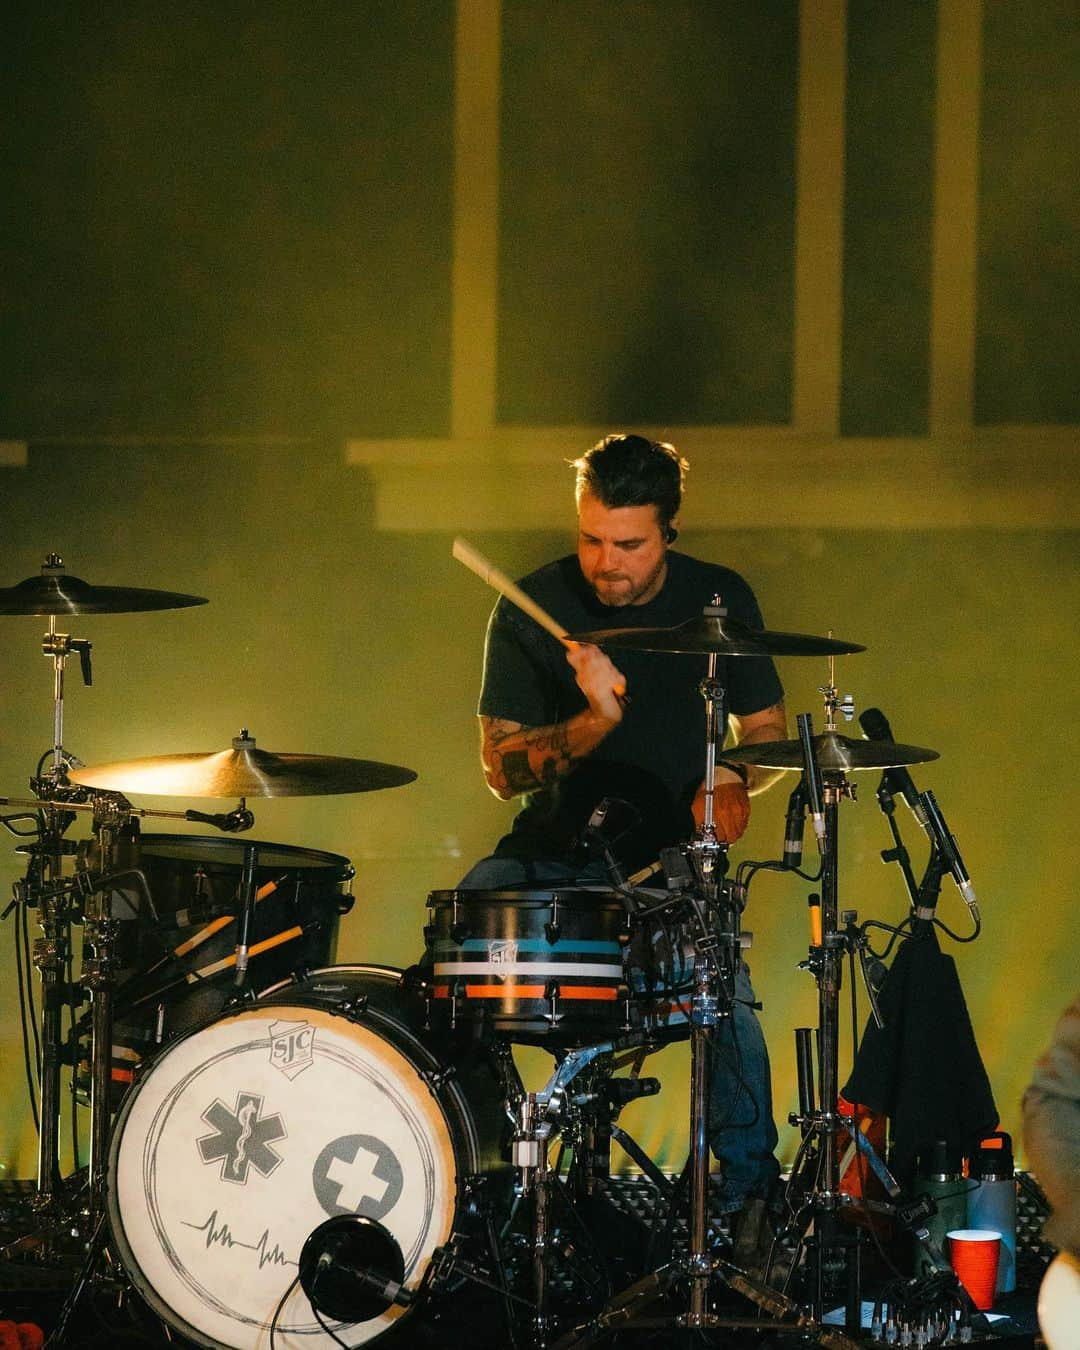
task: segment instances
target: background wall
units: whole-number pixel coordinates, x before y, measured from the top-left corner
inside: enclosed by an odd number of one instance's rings
[[[963,849],[985,913],[982,940],[954,952],[1005,1127],[1017,1133],[1019,1096],[1056,1016],[1075,992],[1075,852],[1064,845],[1078,804],[1066,727],[1077,698],[1078,338],[1077,39],[1062,3],[828,4],[582,3],[327,4],[318,13],[286,5],[233,7],[23,6],[3,59],[8,183],[0,248],[0,586],[31,576],[51,549],[91,583],[161,587],[210,597],[201,609],[76,619],[69,630],[94,642],[94,687],[69,676],[66,745],[87,762],[221,748],[245,725],[265,748],[375,758],[414,767],[417,783],[380,794],[256,802],[257,837],[346,855],[357,865],[357,906],[342,926],[339,959],[409,963],[419,951],[427,892],[453,884],[513,816],[481,785],[473,709],[490,592],[449,558],[458,531],[514,575],[572,546],[569,458],[612,427],[645,427],[674,438],[693,460],[681,547],[746,572],[773,627],[846,636],[869,649],[840,663],[839,684],[888,713],[898,737],[942,752],[915,780],[934,790]],[[795,1106],[792,1028],[815,1021],[815,987],[805,972],[805,886],[763,873],[751,893],[752,962],[773,1054],[777,1116]],[[17,796],[51,737],[51,677],[37,618],[2,619],[0,793]],[[866,774],[841,814],[841,905],[893,922],[907,911],[900,876],[878,860],[889,839]],[[3,937],[0,1154],[9,1175],[33,1175],[35,1150],[23,1099],[10,918]],[[687,1055],[676,1047],[658,1057],[664,1092],[626,1112],[626,1126],[672,1167],[685,1149]],[[786,789],[760,799],[733,860],[775,856],[781,846]],[[782,661],[789,712],[820,712],[824,662]],[[947,882],[939,912],[963,932],[966,914]],[[0,857],[4,889],[22,870],[12,843]],[[924,851],[902,816],[918,871]]]

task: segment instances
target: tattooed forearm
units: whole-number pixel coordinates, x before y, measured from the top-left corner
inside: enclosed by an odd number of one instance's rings
[[[495,793],[504,799],[549,785],[568,772],[578,760],[588,755],[606,732],[597,729],[588,715],[580,715],[565,722],[542,727],[528,727],[501,719],[481,717],[481,755],[488,784]]]

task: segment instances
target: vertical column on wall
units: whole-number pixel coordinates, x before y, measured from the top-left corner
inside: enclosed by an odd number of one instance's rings
[[[501,5],[499,0],[458,0],[456,10],[455,67],[455,152],[453,221],[451,426],[453,440],[461,442],[484,437],[492,431],[496,418],[496,358]]]
[[[802,0],[800,11],[797,161],[795,306],[793,423],[796,431],[830,437],[838,433],[841,346],[846,54],[846,0]]]
[[[978,184],[978,145],[982,52],[982,0],[939,0],[938,15],[931,304],[930,435],[969,431],[973,425],[976,295]]]

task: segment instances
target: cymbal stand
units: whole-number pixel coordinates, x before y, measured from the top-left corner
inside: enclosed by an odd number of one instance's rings
[[[643,1279],[613,1299],[596,1319],[559,1340],[559,1348],[590,1344],[613,1325],[703,1329],[733,1326],[732,1319],[715,1316],[708,1311],[708,1296],[716,1265],[708,1245],[708,1210],[710,1167],[709,1131],[710,1041],[718,1022],[731,1015],[735,975],[740,957],[739,908],[736,903],[720,904],[727,863],[726,845],[718,839],[715,827],[714,798],[718,746],[724,731],[724,690],[717,678],[717,653],[710,653],[700,691],[705,701],[706,723],[704,804],[703,823],[687,847],[679,878],[672,875],[672,864],[680,864],[679,850],[663,851],[670,885],[684,883],[672,903],[687,903],[691,915],[694,947],[694,976],[690,1022],[691,1073],[689,1127],[689,1199],[687,1251],[683,1262],[673,1262]],[[688,1309],[683,1313],[647,1319],[641,1315],[648,1305],[665,1296],[676,1283],[689,1278]],[[722,617],[727,613],[718,595],[704,610],[705,617]]]
[[[91,1029],[89,1215],[92,1223],[96,1223],[104,1212],[107,1181],[107,1161],[112,1116],[111,1085],[116,943],[119,932],[119,920],[112,915],[112,892],[108,882],[115,871],[117,844],[121,830],[130,817],[123,799],[110,794],[95,796],[94,822],[104,874],[87,894],[84,914],[82,979],[91,999]]]
[[[33,959],[41,981],[41,1040],[39,1066],[39,1118],[36,1201],[40,1209],[52,1207],[60,1181],[59,1156],[59,1132],[61,1112],[61,1058],[64,979],[70,952],[70,909],[65,900],[75,883],[63,880],[64,833],[74,818],[62,804],[65,794],[85,801],[85,791],[69,787],[66,778],[68,764],[76,761],[63,748],[65,666],[69,655],[78,652],[84,685],[92,685],[91,642],[56,631],[56,615],[49,614],[49,628],[42,640],[42,652],[53,659],[53,731],[52,764],[43,776],[31,779],[32,790],[36,793],[39,830],[24,880],[16,885],[16,899],[21,905],[37,907],[41,935],[33,944]],[[43,575],[51,568],[64,571],[59,558],[52,554],[46,559]]]
[[[34,807],[37,825],[25,875],[13,884],[14,906],[24,914],[35,909],[40,933],[32,943],[32,959],[40,979],[40,1035],[38,1055],[38,1137],[35,1206],[45,1212],[53,1207],[60,1184],[59,1137],[62,1102],[61,1078],[62,1016],[68,991],[66,980],[71,952],[72,895],[79,883],[76,878],[64,878],[61,874],[65,845],[62,835],[74,817],[58,797],[52,800],[36,800],[18,804]],[[33,1015],[32,991],[26,991]],[[41,790],[53,792],[51,784],[45,783]]]
[[[709,653],[706,676],[699,687],[705,701],[706,725],[704,808],[702,827],[689,845],[688,853],[704,908],[691,887],[688,895],[696,921],[694,983],[691,1005],[691,1052],[689,1197],[687,1266],[690,1274],[690,1301],[687,1326],[704,1325],[712,1270],[707,1241],[709,1178],[710,1173],[709,1124],[710,1039],[720,1018],[730,1016],[735,971],[739,958],[737,910],[733,907],[736,944],[729,960],[729,988],[719,990],[718,937],[715,928],[719,884],[726,869],[726,846],[718,840],[713,817],[717,750],[724,731],[724,691],[716,677],[717,653]],[[712,618],[727,614],[718,595],[703,613]]]

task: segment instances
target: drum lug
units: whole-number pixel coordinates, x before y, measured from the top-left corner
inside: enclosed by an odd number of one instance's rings
[[[553,945],[558,941],[561,934],[561,924],[559,918],[559,894],[557,890],[553,895],[552,900],[551,917],[544,925],[545,938],[549,944]]]
[[[631,990],[629,984],[620,984],[618,991],[618,998],[622,1002],[624,1011],[623,1024],[621,1029],[625,1032],[629,1032],[633,1029],[631,1019]]]
[[[490,1189],[490,1178],[484,1174],[470,1173],[463,1177],[461,1183],[461,1197],[464,1213],[472,1217],[487,1215],[492,1209],[492,1198],[488,1193]]]
[[[453,1079],[458,1075],[456,1065],[450,1064],[434,1070],[427,1070],[422,1075],[426,1084],[435,1092],[439,1092]]]
[[[367,1013],[369,1000],[367,994],[361,994],[355,998],[346,1001],[340,1007],[340,1012],[349,1020],[353,1022],[360,1022]]]
[[[453,903],[450,928],[450,934],[453,941],[459,944],[466,940],[471,930],[468,924],[459,917],[459,901],[455,892]]]

